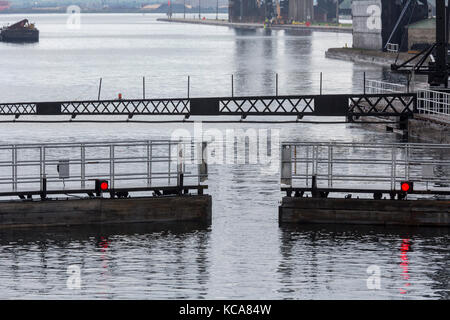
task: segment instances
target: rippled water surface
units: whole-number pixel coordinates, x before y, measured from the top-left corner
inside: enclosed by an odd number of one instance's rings
[[[278,206],[281,196],[278,173],[265,170],[258,165],[211,165],[208,183],[213,200],[213,220],[211,226],[188,224],[159,226],[142,224],[111,227],[83,227],[59,229],[0,231],[0,298],[109,298],[153,299],[170,298],[251,299],[422,298],[449,299],[449,235],[447,229],[408,229],[350,226],[315,226],[279,227],[278,222]],[[128,97],[142,97],[142,76],[146,77],[146,96],[185,97],[187,75],[191,76],[191,96],[231,95],[230,75],[235,74],[234,94],[273,94],[275,90],[275,73],[279,74],[280,94],[317,93],[322,70],[324,92],[360,92],[364,70],[369,78],[386,78],[386,71],[380,67],[326,59],[323,52],[329,47],[351,45],[351,35],[330,33],[301,33],[234,30],[224,27],[158,23],[155,15],[118,15],[82,15],[81,30],[66,29],[64,15],[40,15],[31,17],[41,31],[41,41],[34,45],[13,45],[0,43],[0,98],[2,102],[40,100],[97,99],[99,78],[103,77],[102,98],[113,98],[119,92]],[[177,128],[193,129],[192,124],[74,123],[70,124],[2,123],[0,130],[0,143],[49,142],[144,139],[167,137]],[[280,129],[281,140],[302,141],[321,141],[394,142],[396,137],[387,133],[370,131],[353,124],[204,124],[205,129]],[[72,290],[67,287],[67,268],[72,265],[81,266],[81,290]],[[372,265],[380,266],[381,290],[367,289],[367,268]],[[0,23],[18,20],[19,16],[0,16]]]

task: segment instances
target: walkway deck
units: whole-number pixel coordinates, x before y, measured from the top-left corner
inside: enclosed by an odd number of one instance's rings
[[[229,22],[225,20],[219,20],[207,19],[203,20],[193,19],[171,18],[172,19],[164,18],[160,18],[156,21],[183,23],[222,26],[245,29],[257,29],[264,28],[264,23],[235,23]],[[276,30],[304,30],[324,32],[352,33],[354,28],[350,27],[327,26],[315,25],[308,26],[304,25],[291,24],[289,25],[272,25],[269,29]]]

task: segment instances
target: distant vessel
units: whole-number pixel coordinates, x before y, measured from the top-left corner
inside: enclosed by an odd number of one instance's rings
[[[31,23],[26,19],[23,20],[18,22],[10,26],[3,27],[0,31],[0,40],[6,42],[39,42],[39,30]]]

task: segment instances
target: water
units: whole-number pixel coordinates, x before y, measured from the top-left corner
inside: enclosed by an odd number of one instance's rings
[[[447,229],[395,228],[326,225],[287,227],[278,227],[278,205],[281,198],[278,172],[266,172],[258,165],[211,165],[208,192],[213,198],[213,220],[211,226],[188,224],[174,226],[134,225],[110,227],[85,227],[23,231],[0,231],[0,298],[129,299],[201,298],[216,299],[362,299],[415,299],[420,298],[449,299],[449,235]],[[30,17],[41,31],[41,41],[34,45],[13,45],[0,43],[0,94],[2,102],[87,98],[97,99],[99,78],[103,77],[102,98],[115,97],[119,91],[127,98],[142,96],[142,76],[146,77],[146,96],[186,97],[186,76],[191,75],[191,96],[231,95],[230,76],[235,75],[235,94],[271,94],[275,92],[275,73],[279,74],[281,94],[318,93],[321,70],[324,78],[324,92],[362,92],[363,70],[370,78],[383,79],[388,73],[380,67],[326,59],[323,51],[329,47],[351,45],[351,34],[307,33],[291,34],[287,32],[239,31],[223,27],[160,23],[155,21],[157,15],[115,14],[111,15],[82,15],[81,30],[66,30],[64,15],[38,15]],[[177,127],[193,131],[193,124],[175,124],[3,123],[0,129],[0,143],[88,141],[167,138]],[[318,125],[305,124],[203,124],[204,129],[218,129],[224,133],[226,129],[279,129],[282,141],[322,141],[393,142],[397,139],[390,134],[365,130],[358,126],[343,124]],[[381,290],[367,289],[367,268],[372,265],[380,266]],[[81,290],[69,289],[67,269],[73,264],[81,268]],[[0,16],[0,22],[20,20],[18,16]]]

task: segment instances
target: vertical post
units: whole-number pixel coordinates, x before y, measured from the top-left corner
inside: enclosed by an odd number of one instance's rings
[[[17,148],[14,144],[12,147],[12,187],[13,191],[16,191],[17,189]]]
[[[306,146],[306,186],[309,186],[309,146]]]
[[[43,160],[43,156],[42,145],[39,149],[39,160],[40,158],[39,162],[40,178],[40,188],[42,188],[42,184],[43,170],[42,164]]]
[[[46,178],[46,163],[45,165],[46,159],[46,155],[45,153],[46,151],[44,146],[41,146],[40,149],[40,176],[41,180],[40,187],[42,191],[43,185],[43,178]]]
[[[81,170],[80,168],[81,174],[81,188],[84,189],[85,187],[85,162],[86,164],[85,157],[85,147],[83,143],[81,146]]]
[[[201,4],[200,0],[199,1],[199,20],[201,20]]]
[[[110,189],[113,190],[114,190],[114,176],[115,174],[114,169],[115,164],[114,163],[114,145],[111,144],[110,147],[110,186],[111,184]]]
[[[201,142],[196,144],[197,148],[197,153],[198,173],[198,184],[207,180],[208,172],[208,167],[207,162],[208,164],[207,152],[206,154],[207,148],[207,142]]]
[[[231,74],[231,96],[234,97],[234,76],[235,75]]]
[[[396,159],[397,159],[396,152],[396,148],[397,147],[393,146],[391,148],[391,190],[395,190],[396,188],[396,164],[397,166]]]
[[[146,96],[145,87],[145,75],[143,78],[143,98],[145,101]]]
[[[184,0],[183,3],[183,19],[187,18],[186,17],[186,2],[185,4],[186,0]]]
[[[184,169],[183,171],[184,157],[185,154],[184,149],[184,144],[178,143],[177,148],[177,185],[179,189],[179,193],[181,196],[183,189],[183,181],[184,175],[183,176]]]
[[[332,152],[332,145],[328,145],[328,187],[331,188],[332,186],[332,157],[333,159]]]
[[[98,100],[100,100],[101,93],[102,83],[102,78],[100,78],[99,85],[98,96]]]
[[[315,145],[312,145],[311,148],[311,176],[315,175],[316,171],[315,170]]]
[[[366,73],[364,70],[363,77],[363,92],[365,96],[366,93]]]
[[[187,97],[189,100],[190,96],[190,76],[188,76],[187,87]]]
[[[318,196],[317,189],[317,176],[315,173],[313,176],[312,174],[311,191],[312,197],[315,198]]]
[[[177,185],[179,189],[179,194],[180,196],[183,192],[184,184],[184,174],[182,173],[178,173],[177,178]]]
[[[147,141],[147,186],[150,187],[152,182],[152,152],[153,150],[152,141]]]
[[[218,13],[219,1],[217,0],[216,3],[216,20],[218,20]]]
[[[242,21],[243,17],[243,1],[245,0],[240,0],[240,21]]]
[[[410,176],[410,165],[409,161],[410,157],[410,149],[409,144],[406,144],[405,149],[405,180],[409,180]]]
[[[168,143],[168,174],[168,184],[170,187],[171,177],[171,166],[172,156],[171,154],[172,144],[170,140]]]
[[[276,96],[278,96],[278,73],[276,73]]]
[[[446,0],[436,0],[436,57],[435,68],[432,77],[435,83],[437,79],[437,81],[439,86],[444,86],[446,89],[448,86],[447,56],[448,43],[447,45],[447,37],[448,21],[446,21]]]
[[[320,95],[322,95],[322,81],[323,75],[322,77],[322,72],[320,72]]]
[[[291,146],[289,145],[282,145],[281,150],[281,184],[286,184],[284,185],[292,186],[292,153]]]
[[[339,0],[336,0],[336,22],[338,26],[339,24]]]
[[[41,200],[45,200],[47,197],[47,179],[45,178],[41,178],[41,190],[40,194]]]

